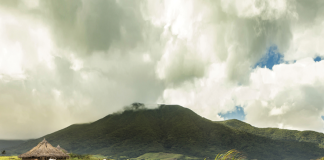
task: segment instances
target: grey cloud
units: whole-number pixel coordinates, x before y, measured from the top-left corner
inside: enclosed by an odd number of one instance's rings
[[[319,20],[318,18],[322,17],[323,19],[323,13],[324,13],[323,9],[324,5],[324,2],[320,0],[309,1],[297,0],[296,7],[296,8],[298,15],[298,20],[299,24],[305,27],[310,27],[315,21]]]
[[[266,52],[268,48],[272,45],[277,45],[280,53],[284,52],[288,49],[292,34],[290,30],[290,25],[287,19],[280,19],[275,21],[271,20],[261,20],[261,18],[254,18],[252,19],[239,19],[234,22],[232,28],[231,32],[230,39],[235,45],[230,46],[228,50],[227,57],[227,70],[229,80],[243,84],[248,84],[251,70],[251,68]]]
[[[320,44],[324,43],[323,35],[323,31],[324,9],[324,2],[320,0],[309,1],[297,0],[295,4],[296,10],[296,15],[297,19],[291,23],[292,27],[291,26],[291,31],[294,37],[292,41],[290,42],[288,52],[284,53],[285,57],[285,60],[290,61],[302,59],[308,57],[313,57],[320,56],[324,55],[323,48]]]
[[[1,133],[1,137],[6,139],[12,139],[21,138],[21,139],[38,137],[50,132],[52,132],[68,124],[64,123],[64,117],[65,113],[60,113],[63,117],[59,119],[51,117],[57,117],[56,111],[62,111],[58,108],[55,108],[53,101],[48,101],[44,105],[44,103],[50,96],[50,94],[42,95],[33,95],[31,86],[27,83],[23,81],[14,80],[6,83],[4,83],[1,80],[0,87],[1,91],[0,98],[1,113],[0,114],[1,119],[0,123]],[[47,125],[40,125],[45,124]]]
[[[101,53],[92,55],[87,59],[83,59],[85,67],[77,71],[71,69],[72,64],[66,56],[54,57],[53,61],[55,66],[52,70],[44,64],[39,64],[32,68],[26,70],[27,79],[23,80],[10,80],[6,84],[5,79],[1,79],[0,88],[1,92],[0,97],[0,104],[2,112],[0,114],[0,128],[6,130],[0,133],[1,138],[35,138],[55,131],[74,123],[81,123],[94,121],[110,113],[119,111],[124,106],[136,102],[140,102],[152,104],[154,103],[163,90],[163,84],[159,80],[155,78],[154,63],[143,63],[142,58],[135,54],[131,56]],[[24,133],[19,131],[24,129]]]
[[[138,42],[142,40],[142,28],[143,21],[140,16],[138,1],[129,1],[121,3],[113,0],[79,1],[80,0],[64,1],[47,0],[45,1],[41,1],[41,13],[43,14],[44,20],[51,24],[52,32],[55,37],[57,44],[58,44],[67,48],[71,48],[81,53],[85,51],[89,53],[96,51],[106,51],[113,45],[124,48],[130,48],[135,47]],[[121,47],[119,43],[123,43]]]
[[[195,78],[200,78],[204,76],[205,72],[205,66],[204,61],[200,58],[199,53],[197,53],[193,48],[192,50],[187,46],[191,44],[186,44],[186,42],[178,39],[176,42],[168,44],[170,49],[165,50],[166,54],[157,64],[157,72],[158,76],[164,80],[168,85],[178,85],[186,81],[189,81]]]
[[[0,2],[1,6],[10,7],[18,7],[19,3],[20,4],[19,0],[0,0]]]

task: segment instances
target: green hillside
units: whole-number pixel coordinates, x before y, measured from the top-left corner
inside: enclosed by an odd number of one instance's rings
[[[322,133],[317,132],[313,131],[303,131],[291,130],[275,128],[261,128],[253,127],[253,126],[249,124],[236,119],[232,119],[230,120],[229,120],[217,122],[223,124],[232,128],[248,132],[253,134],[270,138],[274,140],[297,141],[295,142],[310,142],[318,144],[319,147],[324,148],[324,134]]]
[[[27,141],[28,140],[0,140],[0,151],[1,151],[6,148],[17,146]]]
[[[232,149],[238,150],[246,154],[249,159],[275,160],[288,159],[300,160],[313,159],[324,156],[324,149],[319,148],[317,144],[309,142],[299,142],[279,140],[274,140],[235,129],[220,123],[216,123],[207,119],[201,117],[189,109],[174,105],[163,105],[156,109],[145,109],[127,110],[119,114],[111,114],[95,122],[88,124],[79,124],[73,125],[38,139],[28,141],[18,147],[7,149],[8,153],[15,154],[20,154],[29,150],[40,142],[44,138],[54,146],[58,145],[70,152],[82,154],[99,154],[113,156],[125,156],[133,158],[149,153],[160,153],[158,152],[179,154],[190,157],[198,157],[202,158],[209,157],[214,158],[218,153]]]

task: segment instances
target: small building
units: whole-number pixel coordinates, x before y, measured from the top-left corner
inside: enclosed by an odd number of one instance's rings
[[[62,148],[58,145],[56,148],[62,151],[67,154],[69,153],[64,149]]]
[[[33,148],[29,151],[25,153],[18,156],[18,158],[20,158],[23,160],[47,160],[51,159],[62,160],[70,158],[68,157],[70,156],[53,146],[45,140],[45,137],[44,140],[37,145],[37,146]]]

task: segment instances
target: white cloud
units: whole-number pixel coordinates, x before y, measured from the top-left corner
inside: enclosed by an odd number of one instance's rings
[[[6,76],[8,76],[14,78],[23,78],[24,76],[24,72],[22,68],[23,51],[22,48],[21,43],[18,41],[13,39],[16,35],[15,36],[13,32],[17,32],[17,28],[13,28],[12,26],[15,26],[19,24],[18,20],[15,19],[14,16],[10,16],[9,14],[1,14],[0,29],[0,74]],[[8,42],[7,39],[11,39]],[[10,32],[7,31],[10,30]]]
[[[22,64],[22,60],[23,56],[21,47],[20,43],[16,42],[15,44],[7,45],[5,43],[1,43],[7,47],[1,46],[2,50],[0,53],[0,74],[12,77],[13,78],[24,78],[24,71],[23,71],[21,66]]]
[[[324,66],[324,61],[314,62],[311,58],[307,58],[298,61],[293,64],[281,64],[273,67],[273,71],[263,68],[256,69],[251,75],[251,83],[247,88],[251,90],[256,90],[257,92],[253,95],[254,99],[250,103],[246,104],[245,110],[246,116],[246,121],[260,127],[278,127],[278,124],[288,126],[292,129],[306,130],[314,130],[322,132],[324,131],[323,125],[324,123],[321,117],[324,112],[324,99],[322,95],[324,92],[324,75],[321,70]],[[269,82],[269,78],[263,77],[272,74],[272,78]],[[239,95],[237,98],[240,99]]]
[[[291,3],[294,1],[284,0],[271,0],[273,1],[268,0],[264,1],[265,0],[249,0],[245,1],[235,0],[222,0],[221,3],[222,8],[226,13],[234,15],[239,17],[246,18],[260,18],[263,20],[277,20],[284,16],[290,16],[294,15],[295,17],[295,4]],[[288,15],[291,14],[293,15]]]

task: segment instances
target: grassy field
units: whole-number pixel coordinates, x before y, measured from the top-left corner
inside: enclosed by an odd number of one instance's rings
[[[192,160],[196,160],[200,158],[192,157],[185,156],[181,154],[167,153],[160,152],[158,153],[147,153],[143,155],[136,158],[132,158],[131,160],[140,160],[144,159],[151,160],[172,160],[177,159]]]
[[[0,160],[19,160],[21,159],[17,157],[19,156],[0,156]]]
[[[192,157],[186,156],[181,154],[169,153],[160,152],[158,153],[147,153],[140,156],[136,158],[129,158],[125,156],[121,156],[118,158],[116,159],[121,160],[197,160],[202,158]],[[250,160],[248,157],[241,152],[234,149],[225,152],[217,154],[215,157],[210,157],[203,159],[206,160]],[[115,160],[115,159],[107,157],[100,155],[91,155],[87,158],[80,159],[76,158],[71,158],[74,160],[104,160],[102,159],[111,160]],[[315,160],[324,160],[324,157],[320,158]]]

